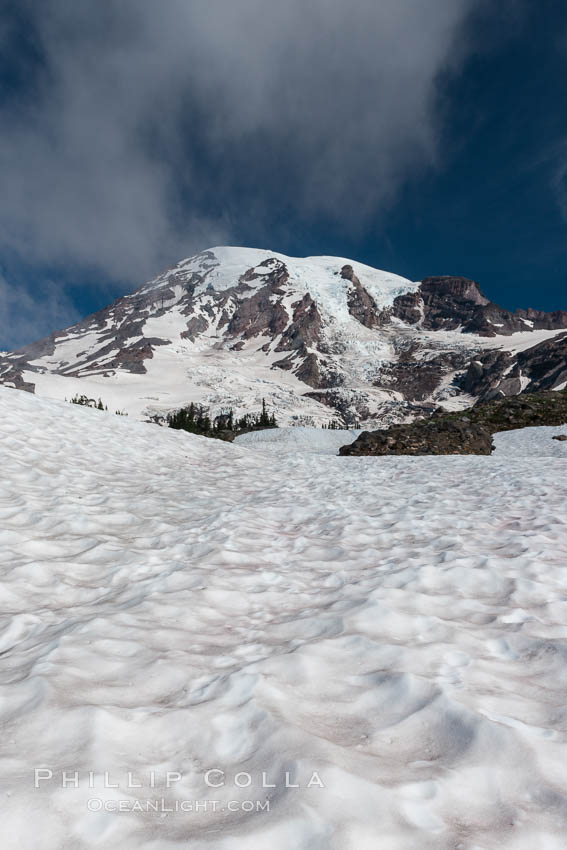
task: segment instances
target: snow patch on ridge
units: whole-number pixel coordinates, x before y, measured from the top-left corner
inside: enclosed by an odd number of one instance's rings
[[[352,443],[362,433],[360,429],[343,430],[323,429],[298,426],[255,431],[240,435],[234,441],[238,446],[272,452],[278,454],[282,452],[338,455],[339,447]]]

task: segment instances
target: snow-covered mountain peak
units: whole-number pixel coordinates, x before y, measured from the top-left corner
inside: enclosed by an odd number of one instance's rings
[[[241,287],[244,295],[251,289],[256,290],[264,286],[268,277],[277,273],[280,287],[302,295],[309,293],[317,301],[319,308],[328,314],[329,318],[336,320],[349,320],[347,300],[349,291],[352,287],[351,281],[340,274],[342,269],[348,266],[373,298],[377,307],[383,309],[392,305],[396,297],[416,290],[420,285],[400,276],[368,266],[350,259],[330,256],[292,257],[273,251],[243,247],[217,246],[181,261],[172,269],[167,271],[129,296],[134,299],[137,294],[160,290],[167,286],[192,287],[194,296],[208,292],[221,293]]]
[[[475,282],[459,277],[432,277],[417,283],[347,258],[327,256],[298,258],[263,249],[217,246],[186,259],[134,291],[76,325],[0,359],[0,382],[61,399],[82,393],[140,417],[158,416],[192,401],[209,407],[213,415],[231,406],[238,413],[257,411],[264,397],[284,424],[320,424],[338,416],[345,424],[399,421],[433,409],[440,404],[467,406],[478,395],[495,391],[516,392],[533,387],[529,368],[517,366],[516,353],[567,329],[567,313],[546,314],[531,310],[511,313],[489,302]],[[565,380],[561,369],[543,377],[551,387]],[[533,374],[539,382],[541,367],[536,367]]]

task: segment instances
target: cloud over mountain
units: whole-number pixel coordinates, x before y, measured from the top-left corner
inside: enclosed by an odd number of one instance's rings
[[[309,214],[338,219],[355,228],[363,228],[368,215],[389,204],[410,174],[434,162],[438,146],[437,86],[440,76],[460,62],[467,51],[462,27],[478,0],[381,0],[360,0],[350,5],[341,0],[289,1],[268,6],[260,0],[216,0],[215,4],[182,0],[108,0],[104,3],[48,0],[40,8],[31,0],[23,0],[18,11],[6,16],[1,38],[11,78],[10,95],[1,100],[0,168],[3,174],[3,201],[0,212],[0,249],[14,251],[33,262],[91,267],[132,282],[205,245],[237,239],[241,220],[256,221],[258,235],[276,234],[281,218],[296,224]]]

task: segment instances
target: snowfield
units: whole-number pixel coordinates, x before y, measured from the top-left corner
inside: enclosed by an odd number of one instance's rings
[[[308,427],[296,426],[249,432],[235,438],[234,443],[240,446],[278,453],[283,452],[299,452],[303,453],[337,455],[340,447],[352,443],[361,433],[360,429],[342,430],[319,429]]]
[[[567,424],[563,426],[552,426],[530,427],[501,433],[494,435],[494,454],[501,457],[505,456],[554,457],[559,457],[567,459],[567,441],[559,441],[552,438],[561,435],[567,435]]]
[[[373,850],[564,850],[567,823],[567,462],[558,457],[344,458],[289,451],[259,451],[194,436],[0,388],[0,438],[3,486],[0,492],[0,679],[2,850]]]

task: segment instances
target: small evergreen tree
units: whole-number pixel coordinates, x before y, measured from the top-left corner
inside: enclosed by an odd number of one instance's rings
[[[262,411],[259,420],[259,425],[265,427],[269,426],[269,418],[267,413],[265,400],[263,397],[262,402]]]
[[[233,408],[211,420],[208,410],[202,406],[191,403],[188,407],[182,408],[167,415],[166,420],[168,426],[175,429],[206,436],[226,439],[226,433],[234,433],[262,428],[278,427],[275,413],[269,414],[266,407],[265,400],[263,400],[261,414],[246,414],[235,420]]]

